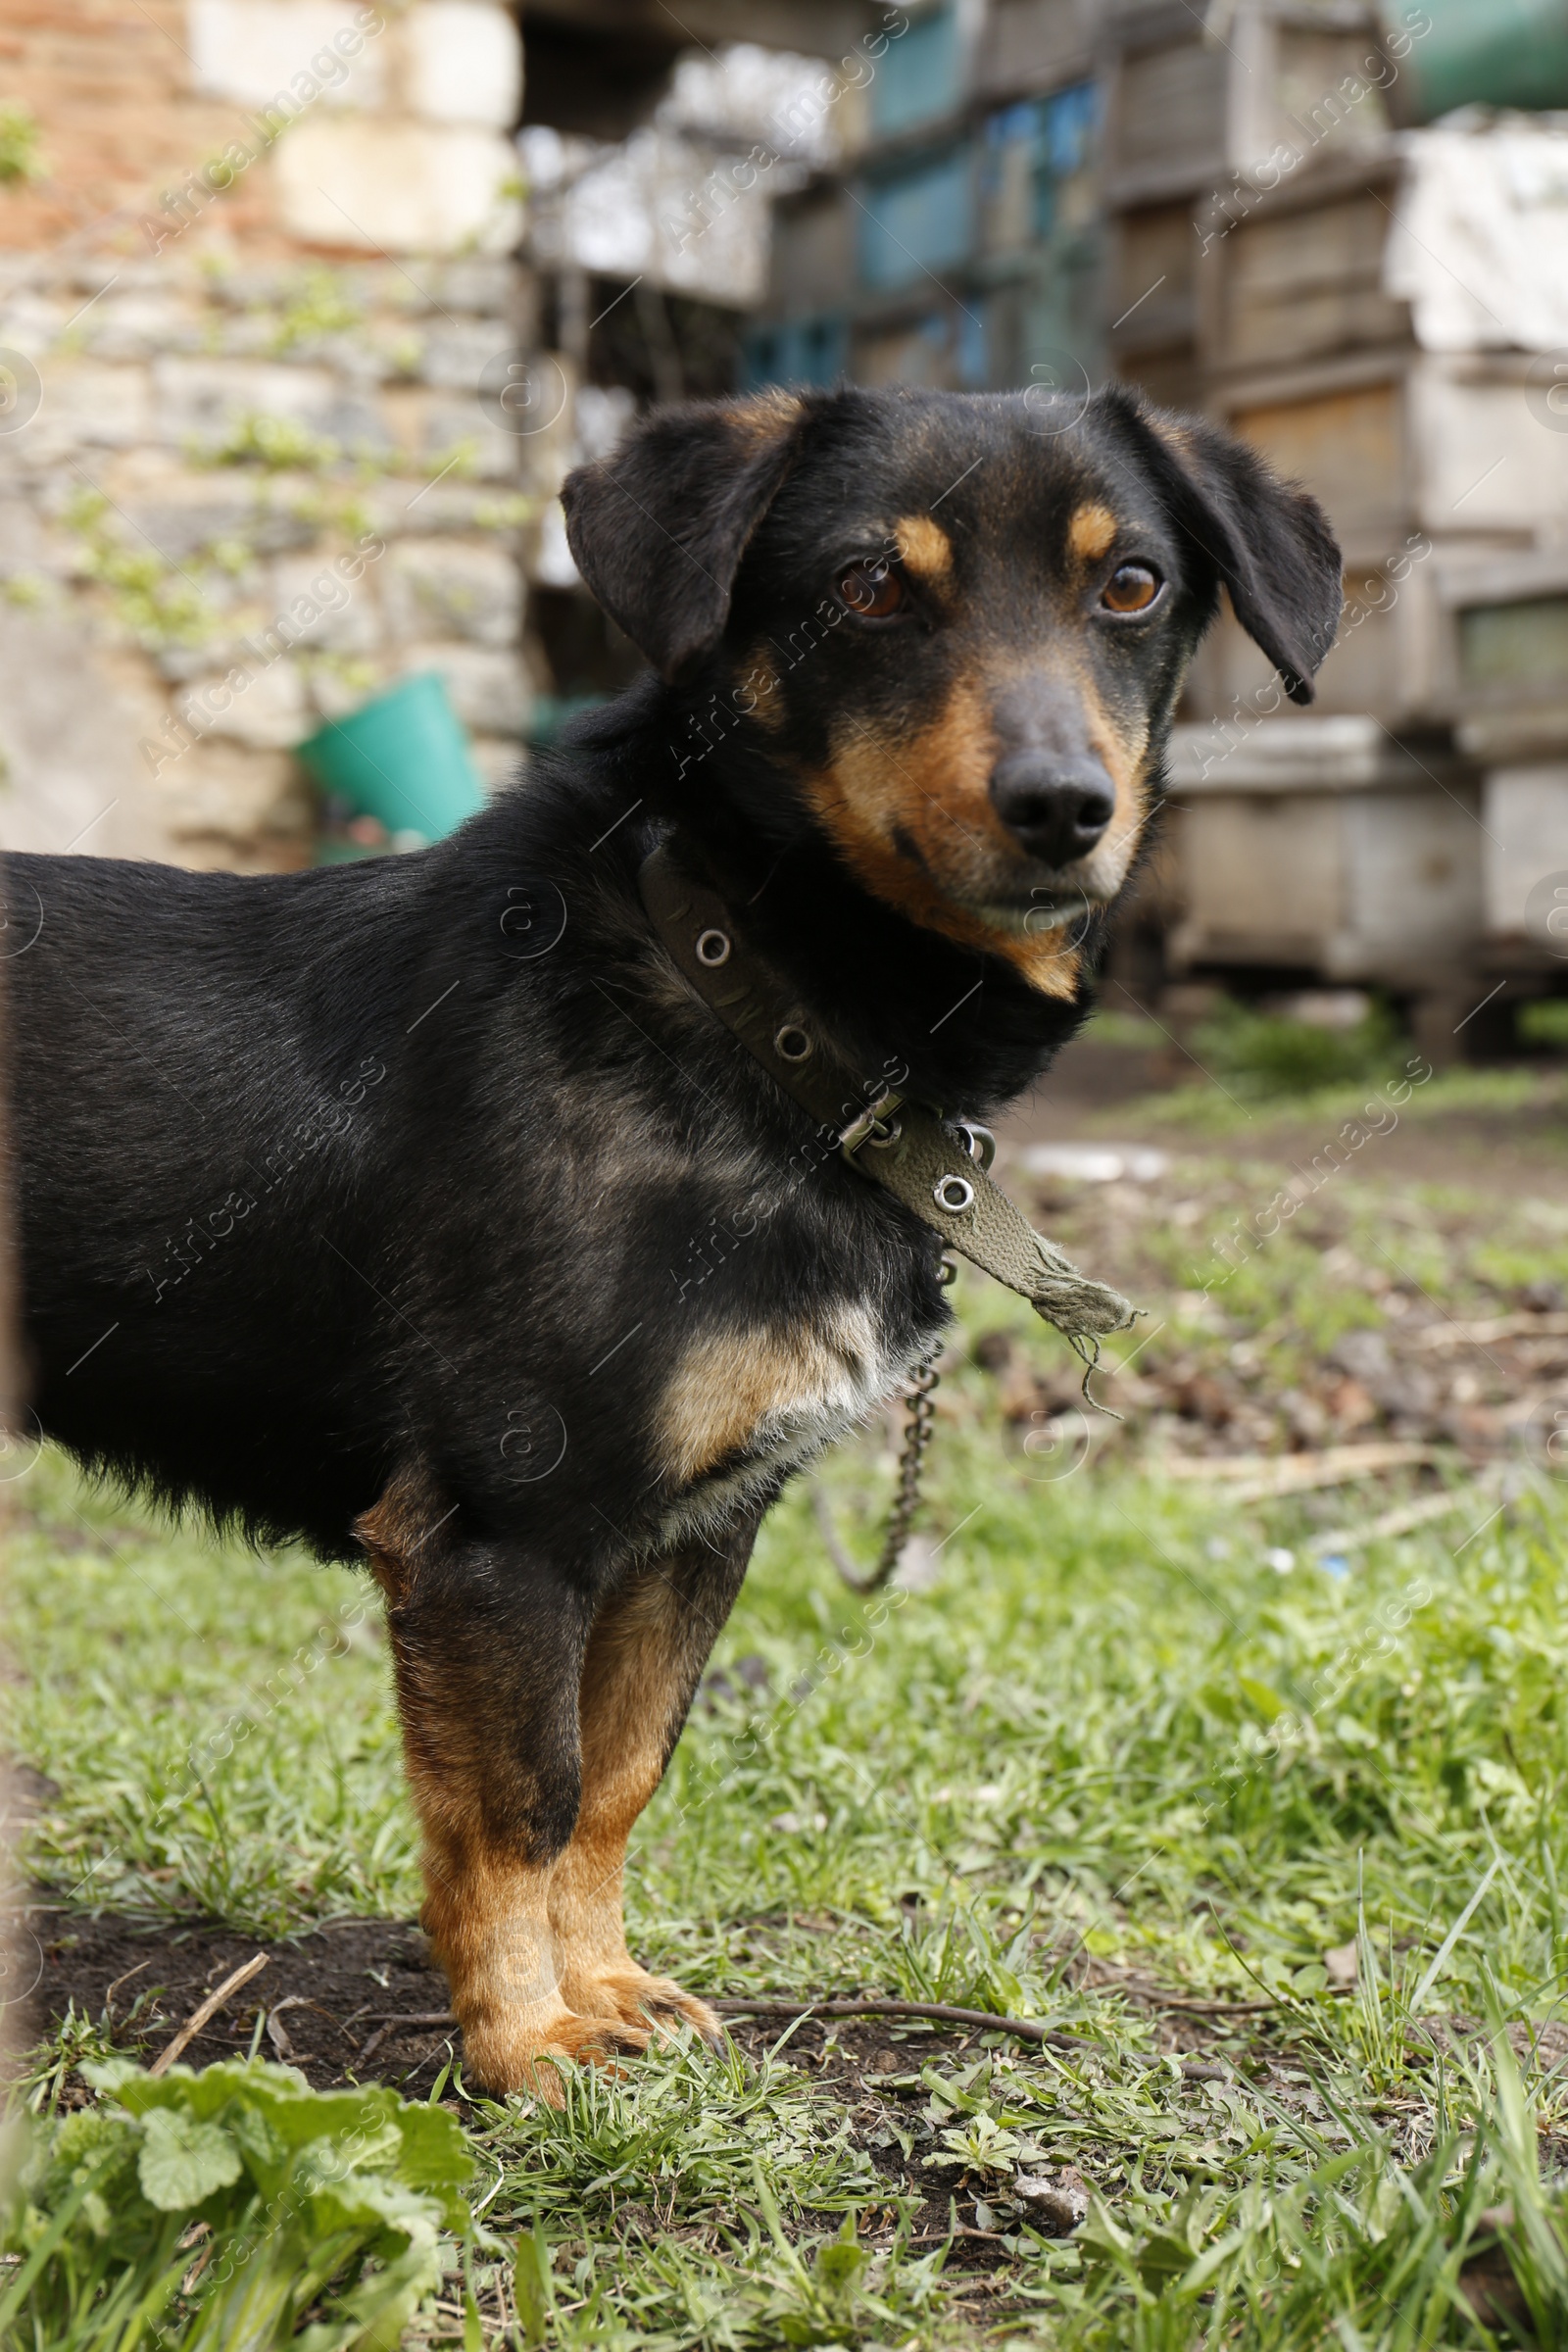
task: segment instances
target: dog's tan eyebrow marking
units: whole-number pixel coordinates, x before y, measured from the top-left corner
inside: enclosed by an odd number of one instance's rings
[[[1078,507],[1070,517],[1067,536],[1068,547],[1073,556],[1083,563],[1094,563],[1103,558],[1113,544],[1120,526],[1116,515],[1102,503],[1094,502]]]
[[[924,579],[933,580],[943,578],[952,568],[952,545],[947,533],[929,515],[911,515],[899,518],[895,525],[894,534],[900,559],[907,569]]]

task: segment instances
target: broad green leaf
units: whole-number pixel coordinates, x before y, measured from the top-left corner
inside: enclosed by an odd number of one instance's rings
[[[472,2178],[473,2158],[459,2121],[443,2108],[410,2104],[396,2118],[402,2148],[395,2168],[399,2179],[416,2187],[459,2186]]]
[[[195,2120],[173,2109],[159,2108],[147,2116],[138,2167],[141,2187],[149,2202],[163,2211],[175,2212],[196,2207],[217,2191],[237,2181],[243,2169],[240,2151],[233,2137],[219,2126]]]

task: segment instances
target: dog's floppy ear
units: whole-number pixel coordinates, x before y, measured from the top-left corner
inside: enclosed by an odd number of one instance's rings
[[[789,469],[804,410],[802,400],[783,392],[752,398],[691,404],[657,412],[605,459],[576,468],[563,489],[568,544],[579,571],[595,598],[668,681],[718,641],[726,621],[733,585],[745,548]]]
[[[1238,620],[1278,669],[1291,700],[1305,705],[1315,698],[1311,680],[1334,644],[1343,603],[1342,554],[1321,507],[1306,490],[1279,480],[1250,447],[1200,418],[1158,413],[1122,394],[1115,399],[1116,411],[1137,433],[1173,519],[1186,538],[1210,562],[1229,594]]]

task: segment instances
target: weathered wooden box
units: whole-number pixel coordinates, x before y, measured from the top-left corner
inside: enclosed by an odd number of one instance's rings
[[[1171,821],[1183,914],[1167,944],[1172,967],[1287,967],[1337,981],[1372,983],[1426,993],[1458,978],[1483,934],[1485,886],[1480,783],[1474,771],[1432,746],[1400,744],[1368,716],[1267,718],[1243,731],[1214,725],[1178,727],[1171,756]]]

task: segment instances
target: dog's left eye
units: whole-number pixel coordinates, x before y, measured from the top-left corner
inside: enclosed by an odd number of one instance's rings
[[[886,563],[876,562],[852,566],[838,581],[838,593],[851,610],[864,618],[877,619],[889,617],[903,609],[906,601],[905,588],[897,573]]]
[[[1105,610],[1118,613],[1133,613],[1148,610],[1157,597],[1163,584],[1159,576],[1149,566],[1138,563],[1120,565],[1102,592],[1101,603]]]

